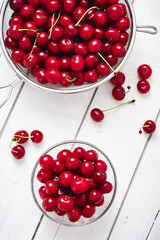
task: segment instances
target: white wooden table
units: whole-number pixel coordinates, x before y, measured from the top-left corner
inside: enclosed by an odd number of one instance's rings
[[[109,81],[96,89],[76,95],[60,95],[36,89],[22,82],[14,88],[12,96],[6,105],[0,109],[0,219],[0,239],[3,240],[76,240],[107,240],[160,240],[160,216],[159,212],[160,206],[160,120],[160,89],[160,32],[156,35],[150,35],[142,33],[137,33],[134,48],[128,60],[122,70],[126,75],[126,81],[125,86],[130,85],[132,86],[131,92],[126,96],[126,101],[135,98],[137,102],[133,105],[129,105],[111,112],[107,113],[103,123],[97,124],[92,121],[90,117],[91,108],[98,107],[104,109],[118,104],[111,96],[112,85]],[[85,140],[98,146],[107,153],[114,165],[117,173],[118,181],[118,189],[115,200],[113,204],[105,216],[96,222],[87,226],[73,228],[61,226],[52,222],[42,215],[34,202],[31,194],[30,183],[31,172],[34,165],[39,156],[50,146],[58,142],[73,139]],[[35,129],[41,130],[44,134],[44,142],[36,146],[30,142],[25,144],[26,154],[22,161],[15,160],[10,152],[9,145],[14,131],[24,129],[30,132]],[[146,24],[154,25],[160,29],[160,4],[159,0],[134,0],[134,8],[136,13],[137,23],[141,25]],[[151,86],[151,91],[145,96],[138,93],[136,86],[138,80],[136,71],[138,66],[144,63],[150,64],[153,70],[153,74],[150,80]],[[1,85],[8,83],[15,75],[8,65],[2,54],[0,60],[0,78]],[[148,119],[156,120],[157,126],[157,130],[151,137],[146,134],[139,135],[138,131],[140,126]],[[7,91],[6,89],[0,91],[0,102],[5,98]]]

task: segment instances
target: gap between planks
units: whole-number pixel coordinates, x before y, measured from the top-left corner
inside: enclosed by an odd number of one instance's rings
[[[98,88],[96,88],[93,93],[93,95],[92,95],[88,105],[83,116],[79,126],[76,132],[75,136],[73,140],[75,141],[76,140],[79,133],[81,129],[87,114],[90,107],[94,99],[97,92]],[[35,237],[42,222],[44,215],[45,214],[42,214],[38,223],[35,230],[33,235],[31,239],[32,240],[34,240]],[[58,232],[61,225],[59,223],[59,225],[57,229],[53,238],[53,240],[54,240]]]
[[[144,146],[141,154],[139,159],[132,176],[127,189],[122,201],[121,205],[120,206],[114,221],[108,236],[107,239],[108,240],[109,240],[113,232],[115,226],[117,222],[117,221],[122,209],[128,195],[130,189],[132,185],[138,170],[143,159],[143,157],[145,153],[150,141],[152,137],[152,133],[151,135],[149,135]],[[159,109],[155,119],[155,122],[157,122],[160,116],[160,109]],[[149,235],[154,224],[152,224],[152,225],[147,236],[149,236]],[[147,238],[145,239],[147,240]]]

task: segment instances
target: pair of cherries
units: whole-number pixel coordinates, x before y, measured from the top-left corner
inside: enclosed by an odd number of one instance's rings
[[[27,142],[29,138],[33,141],[32,142],[36,143],[40,143],[43,139],[43,133],[41,131],[37,130],[33,130],[30,135],[30,137],[28,133],[28,132],[24,130],[19,130],[21,131],[17,131],[14,135],[12,139],[11,145],[15,140],[18,144],[19,145],[14,146],[11,150],[12,155],[17,159],[21,159],[25,154],[25,148],[20,144],[23,144]]]
[[[152,74],[152,70],[150,66],[146,64],[142,64],[144,65],[139,66],[137,70],[139,76],[141,80],[139,82],[138,80],[137,87],[138,91],[143,94],[145,94],[149,92],[150,88],[150,83],[146,80],[150,78]]]

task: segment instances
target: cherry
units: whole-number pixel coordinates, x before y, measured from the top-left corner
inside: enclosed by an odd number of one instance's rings
[[[50,0],[52,1],[48,1],[46,6],[49,12],[53,12],[52,13],[60,10],[61,6],[60,2],[57,0]]]
[[[99,61],[99,60],[98,56],[97,56],[93,54],[89,54],[89,56],[88,54],[85,60],[85,64],[87,67],[88,68],[94,68],[98,65]]]
[[[112,93],[112,95],[116,100],[120,101],[124,99],[125,98],[125,94],[128,93],[124,91],[126,90],[120,85],[117,85],[117,86],[113,88]],[[130,87],[127,88],[130,89]]]
[[[36,73],[36,77],[39,83],[43,84],[47,84],[49,82],[47,81],[45,75],[46,77],[46,71],[47,70],[43,69],[40,68]]]
[[[73,209],[74,205],[74,201],[72,197],[68,195],[63,195],[59,196],[57,200],[57,204],[58,208],[62,211],[69,211]]]
[[[51,36],[52,40],[58,42],[56,41],[60,41],[58,40],[63,36],[64,32],[63,28],[59,26],[55,26],[52,28],[52,32]]]
[[[96,71],[99,75],[104,76],[108,76],[110,73],[110,67],[105,63],[99,63],[96,69]]]
[[[38,8],[39,6],[39,0],[28,0],[28,4],[34,7],[34,8]]]
[[[72,79],[71,75],[67,72],[66,71],[62,71],[61,73],[61,77],[60,84],[65,87],[67,87],[71,85],[73,80]]]
[[[73,222],[77,222],[80,218],[81,216],[81,212],[77,207],[73,207],[73,209],[67,212],[67,216],[69,220],[69,221]]]
[[[108,63],[112,66],[116,65],[118,62],[118,58],[112,54],[108,54],[105,58]]]
[[[112,80],[110,80],[112,84],[117,85],[115,86],[119,85],[123,85],[123,84],[125,81],[125,76],[122,72],[118,72],[113,78],[110,79]]]
[[[55,212],[58,216],[63,216],[67,213],[64,211],[62,211],[57,208],[56,207]]]
[[[97,39],[92,39],[88,44],[88,50],[92,53],[96,53],[102,50],[103,48],[103,44],[101,40]]]
[[[28,141],[29,137],[28,133],[26,132],[28,131],[22,130],[18,131],[14,134],[13,140],[17,142],[18,143],[22,144]]]
[[[41,65],[37,63],[34,67],[30,69],[30,72],[32,76],[36,77],[37,72],[41,69]],[[37,78],[37,80],[38,80],[38,79]],[[43,83],[42,82],[42,84],[43,84]]]
[[[17,48],[17,42],[11,38],[10,37],[6,37],[4,42],[6,47],[9,49],[13,50]]]
[[[37,179],[42,183],[44,183],[48,181],[49,179],[50,181],[50,179],[52,175],[52,174],[51,170],[48,170],[42,169],[38,172],[37,177]]]
[[[119,43],[123,44],[123,46],[126,46],[127,43],[129,38],[129,34],[126,32],[120,32],[119,35],[119,40],[118,38]]]
[[[91,112],[90,114],[92,119],[97,122],[101,122],[104,118],[104,114],[100,109],[96,108],[94,108]]]
[[[99,191],[104,194],[109,193],[112,191],[113,187],[111,183],[107,181],[102,185],[100,186]]]
[[[34,8],[32,7],[34,6],[28,5],[23,5],[20,11],[20,15],[24,18],[27,19],[31,19],[33,16],[35,12]]]
[[[60,51],[59,44],[53,41],[50,41],[48,44],[48,50],[54,54],[58,54]]]
[[[39,0],[40,4],[43,8],[46,8],[47,0]]]
[[[41,50],[37,52],[38,62],[39,63],[40,63],[44,64],[48,58],[49,56],[49,55],[48,51],[45,51]]]
[[[106,5],[108,0],[95,0],[95,1],[98,5],[102,5],[102,6]]]
[[[113,45],[112,49],[112,53],[118,58],[121,58],[125,56],[126,52],[125,48],[124,47],[121,43],[115,43],[117,44]]]
[[[63,149],[65,150],[61,150],[57,155],[57,159],[63,162],[65,162],[70,155],[71,157],[71,151],[67,149]]]
[[[89,24],[84,24],[81,28],[79,33],[81,38],[84,40],[88,40],[92,38],[94,34],[94,28]]]
[[[77,86],[81,86],[84,82],[84,72],[83,71],[79,72],[76,72],[72,71],[71,74],[72,78],[76,78],[73,82],[73,84]]]
[[[56,84],[60,82],[61,78],[61,74],[60,73],[56,68],[54,68],[47,70],[47,71],[45,76],[48,82],[52,84]]]
[[[69,187],[70,186],[73,179],[73,174],[72,173],[68,171],[64,171],[64,172],[60,174],[59,179],[59,183],[64,187]]]
[[[96,71],[89,71],[87,72],[86,72],[84,76],[84,80],[89,83],[93,83],[97,81],[98,77],[98,73],[97,75]]]
[[[124,32],[128,30],[130,26],[130,21],[128,17],[122,17],[116,22],[116,26],[117,30],[122,31]]]
[[[94,165],[89,161],[84,161],[81,165],[81,170],[82,174],[86,177],[91,177],[93,175],[94,169]]]
[[[82,8],[88,9],[90,4],[90,1],[88,0],[80,0],[79,2],[79,6],[84,7]]]
[[[79,194],[87,191],[88,189],[88,184],[85,178],[81,177],[78,177],[74,179],[71,184],[71,189],[74,193]]]
[[[16,39],[16,40],[21,38],[23,36],[23,32],[18,30],[23,28],[22,27],[22,26],[18,24],[14,24],[16,25],[11,25],[8,31],[9,36],[14,39]]]
[[[110,27],[110,28],[106,30],[105,35],[105,36],[110,43],[116,43],[119,39],[119,33],[117,29],[112,27]]]
[[[52,29],[50,28],[54,25],[55,27],[55,25],[59,25],[59,22],[57,21],[57,17],[53,16],[55,17],[52,16],[50,17],[49,18],[47,24],[47,29],[50,30]]]
[[[121,7],[117,4],[113,5],[110,5],[112,6],[108,7],[107,11],[107,15],[110,20],[115,21],[119,20],[122,15],[122,7]]]
[[[156,129],[156,125],[154,121],[150,120],[147,120],[142,127],[144,131],[148,134],[152,134]],[[139,131],[140,135],[142,132],[141,128]]]
[[[74,12],[74,11],[76,7],[76,0],[64,0],[63,5],[63,9],[64,7],[65,12],[70,13]]]
[[[56,194],[58,189],[58,185],[57,182],[54,181],[54,180],[50,180],[45,183],[45,187],[47,194],[52,195]]]
[[[95,164],[95,168],[98,172],[98,170],[107,171],[107,164],[103,161],[101,160],[97,160]]]
[[[98,153],[94,150],[89,150],[87,151],[86,151],[85,155],[85,159],[89,161],[96,162],[98,159]]]
[[[72,18],[68,15],[62,15],[60,18],[60,24],[62,27],[66,27],[67,26],[71,23],[72,23]]]
[[[53,169],[54,165],[54,159],[52,158],[53,157],[47,154],[46,154],[42,156],[41,156],[39,160],[39,163],[42,168],[46,170],[48,170]]]
[[[10,26],[13,25],[18,24],[22,26],[23,25],[23,21],[22,17],[18,16],[14,16],[9,20],[9,24]]]
[[[120,1],[118,0],[107,0],[107,5],[110,5],[108,6],[115,4],[116,4]]]
[[[105,31],[103,29],[99,27],[95,27],[94,32],[94,38],[96,38],[102,40],[104,39],[105,35]]]
[[[71,171],[77,170],[80,166],[81,164],[81,162],[79,158],[75,156],[72,155],[68,157],[65,162],[66,168]]]
[[[43,139],[43,133],[41,131],[37,130],[33,130],[30,135],[31,136],[31,140],[35,143],[40,143]]]
[[[86,204],[83,208],[81,214],[82,212],[82,216],[86,218],[89,218],[93,216],[96,210],[94,205],[88,204]]]
[[[25,36],[24,36],[18,41],[19,47],[19,48],[23,50],[24,51],[26,51],[30,49],[31,47],[31,42],[29,37]]]
[[[43,46],[47,44],[48,40],[48,34],[46,32],[42,32],[38,34],[37,39],[37,44],[41,46]]]
[[[67,37],[72,37],[72,38],[77,36],[78,34],[78,29],[75,25],[74,23],[71,23],[65,27],[65,35],[67,35]]]
[[[78,147],[73,150],[73,155],[78,157],[80,160],[84,160],[85,154],[85,149],[81,147]]]
[[[122,16],[124,16],[128,13],[127,12],[125,4],[121,3],[116,4],[121,7],[122,12]]]
[[[102,11],[98,11],[94,14],[93,19],[93,20],[96,26],[102,27],[106,26],[107,22],[107,15]]]
[[[25,52],[20,49],[16,49],[12,52],[11,57],[14,62],[22,64],[23,63],[23,59],[25,55]]]
[[[148,81],[146,80],[141,80],[137,83],[137,87],[138,91],[142,94],[145,94],[149,92],[150,88],[150,85]]]
[[[144,65],[140,65],[137,70],[139,77],[144,80],[148,79],[151,75],[152,74],[152,70],[150,66],[146,64],[142,64]]]
[[[104,196],[102,194],[102,197],[100,201],[96,204],[94,205],[97,207],[102,206],[104,203]]]
[[[72,51],[74,47],[74,43],[72,39],[66,38],[62,38],[59,43],[59,46],[62,52],[67,53],[71,52]]]
[[[101,170],[102,171],[99,170],[95,172],[94,171],[93,178],[97,184],[104,184],[107,178],[106,172]]]
[[[25,150],[23,146],[21,145],[15,145],[17,146],[13,147],[11,151],[13,156],[17,159],[19,159],[23,158],[23,157],[25,154]]]
[[[90,19],[91,21],[96,11],[95,9],[91,9],[87,12],[86,17],[86,19],[90,21]]]
[[[87,55],[88,51],[87,45],[84,43],[78,43],[77,45],[76,43],[75,49],[74,49],[76,54],[79,55],[83,56]]]
[[[71,58],[70,62],[70,66],[71,70],[78,72],[82,70],[85,66],[85,62],[82,56],[80,55],[73,55]]]
[[[69,69],[70,63],[70,58],[66,57],[64,57],[59,60],[60,64],[60,68],[64,70],[65,70]]]
[[[10,4],[10,8],[15,12],[19,12],[21,8],[24,4],[24,0],[12,0],[8,3]]]
[[[87,194],[85,193],[80,194],[76,195],[74,201],[75,201],[75,205],[79,207],[83,206],[87,203],[88,199],[87,198]]]
[[[100,191],[96,190],[93,190],[89,192],[88,198],[90,203],[94,205],[100,202],[102,198],[102,195]]]
[[[56,160],[55,163],[53,170],[55,174],[59,174],[63,172],[65,170],[65,166],[64,163],[59,160]]]
[[[86,8],[80,7],[76,7],[76,8],[73,14],[73,18],[75,22],[79,21],[79,20],[84,14],[86,10],[84,9]]]
[[[33,17],[33,22],[39,27],[44,27],[47,23],[47,16],[40,12],[37,12],[37,10]]]
[[[32,68],[36,65],[38,61],[38,57],[33,53],[32,54],[28,53],[23,57],[23,63],[25,67]]]
[[[45,211],[49,212],[53,212],[56,208],[56,200],[52,197],[47,197],[43,199],[42,206]]]
[[[24,29],[28,29],[30,30],[26,30],[25,33],[30,37],[34,37],[37,33],[36,34],[37,27],[35,23],[31,21],[29,21],[24,24]]]
[[[46,191],[45,186],[41,186],[39,189],[39,194],[42,200],[43,199],[45,198],[48,197],[48,195]]]
[[[53,69],[54,68],[59,69],[60,68],[60,64],[58,59],[56,58],[58,57],[52,57],[54,56],[50,57],[46,60],[45,65],[46,69]]]

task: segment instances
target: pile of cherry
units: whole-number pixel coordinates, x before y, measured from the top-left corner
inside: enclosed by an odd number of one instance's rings
[[[5,41],[5,46],[12,51],[11,57],[14,62],[30,69],[30,73],[37,78],[38,82],[42,84],[47,84],[48,82],[52,84],[60,84],[66,87],[72,84],[81,85],[85,82],[90,83],[96,82],[100,76],[106,76],[110,74],[112,67],[118,63],[118,58],[123,58],[126,53],[125,47],[129,38],[127,31],[130,26],[130,21],[127,16],[126,6],[117,0],[94,0],[96,1],[83,0],[10,0],[10,8],[14,11],[9,22],[9,27]]]
[[[77,147],[72,152],[67,149],[61,150],[57,155],[55,161],[52,156],[47,154],[40,157],[39,162],[41,168],[37,174],[37,178],[41,183],[45,184],[39,188],[39,194],[42,200],[42,206],[45,211],[50,212],[54,211],[57,215],[62,216],[67,215],[69,221],[74,222],[78,221],[80,219],[81,215],[86,218],[92,217],[95,213],[97,207],[102,206],[104,202],[104,198],[103,194],[107,194],[111,192],[113,188],[112,184],[107,181],[107,167],[106,163],[102,160],[98,160],[98,153],[94,150],[86,150],[81,147]]]

